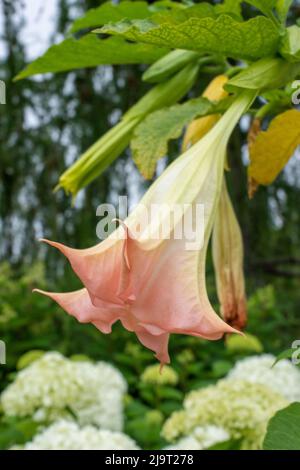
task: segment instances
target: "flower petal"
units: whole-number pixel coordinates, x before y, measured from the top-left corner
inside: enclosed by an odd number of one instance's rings
[[[119,231],[120,236],[113,239],[108,238],[103,242],[93,247],[86,249],[74,249],[66,246],[60,243],[44,239],[40,240],[58,249],[67,257],[74,271],[88,290],[92,299],[96,298],[100,300],[100,306],[102,302],[107,302],[119,305],[123,305],[122,294],[126,288],[128,265],[126,251],[127,237]]]
[[[103,304],[103,307],[95,307],[91,301],[87,289],[81,289],[73,292],[65,293],[54,293],[43,291],[35,288],[34,291],[49,297],[55,301],[68,313],[82,323],[92,323],[104,333],[110,333],[112,324],[119,320],[123,313],[121,308]]]

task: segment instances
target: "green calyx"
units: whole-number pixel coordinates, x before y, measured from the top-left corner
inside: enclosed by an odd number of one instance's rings
[[[229,92],[235,92],[241,89],[255,89],[263,91],[282,87],[295,78],[300,71],[300,62],[296,63],[288,62],[281,58],[265,58],[253,63],[248,67],[229,80],[225,87]]]
[[[282,40],[279,50],[281,54],[287,61],[294,62],[300,62],[300,26],[294,25],[286,29],[286,32]]]
[[[178,49],[170,52],[157,61],[146,70],[142,77],[143,81],[151,83],[161,82],[180,70],[189,63],[198,59],[199,59],[199,55],[197,52]]]

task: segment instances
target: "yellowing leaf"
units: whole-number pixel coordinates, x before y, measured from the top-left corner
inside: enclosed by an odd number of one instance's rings
[[[205,117],[201,117],[193,121],[188,127],[185,134],[183,141],[182,147],[183,151],[187,150],[190,146],[195,144],[199,140],[209,131],[220,118],[220,114],[214,114]],[[227,83],[228,79],[225,75],[219,75],[212,80],[206,89],[203,93],[203,97],[204,97],[212,101],[219,101],[227,97],[228,93],[223,88],[226,83]]]
[[[277,116],[271,123],[267,131],[263,131],[259,133],[255,141],[250,147],[250,165],[248,169],[249,180],[262,185],[268,185],[272,183],[287,163],[300,143],[300,112],[296,110],[289,110]]]

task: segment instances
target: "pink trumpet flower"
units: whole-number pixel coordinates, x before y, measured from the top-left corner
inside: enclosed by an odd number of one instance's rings
[[[169,362],[168,347],[169,335],[173,333],[184,334],[214,340],[221,338],[226,333],[238,332],[221,319],[212,308],[207,295],[205,280],[205,265],[207,248],[220,197],[227,143],[233,129],[254,98],[254,93],[248,91],[241,94],[211,131],[202,139],[171,164],[149,189],[137,207],[121,225],[104,241],[93,247],[82,250],[70,248],[60,243],[43,240],[47,243],[59,249],[68,259],[85,288],[71,293],[53,293],[38,291],[54,299],[61,307],[81,322],[94,324],[102,333],[109,333],[113,324],[119,320],[126,329],[135,333],[142,344],[154,352],[162,364]],[[190,220],[190,226],[196,226],[191,250],[189,244],[192,240],[184,234],[180,237],[175,236],[185,219]],[[203,224],[199,228],[194,214],[198,204],[204,208]],[[183,207],[182,211],[174,211],[175,206]]]

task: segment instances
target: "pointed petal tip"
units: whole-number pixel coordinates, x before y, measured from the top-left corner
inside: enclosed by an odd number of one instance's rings
[[[47,297],[53,298],[55,294],[36,288],[34,288],[33,290],[32,288],[32,293],[37,293],[43,295]]]
[[[159,360],[160,363],[159,374],[162,375],[164,367],[171,362],[169,356],[168,358],[164,358],[164,360],[160,359],[159,359],[157,355],[154,356]]]
[[[58,242],[53,241],[45,238],[41,238],[37,240],[40,242],[43,242],[55,247],[62,246],[60,245],[63,245]]]
[[[225,334],[237,334],[243,336],[245,336],[244,332],[236,328],[232,327],[228,324],[227,323],[228,329],[229,330],[225,331]]]
[[[36,288],[32,290],[33,293],[37,293],[47,297],[51,299],[56,302],[64,308],[60,303],[69,293],[61,293],[45,291],[37,288]]]
[[[33,288],[32,291],[32,293],[39,293],[45,295],[45,291],[41,290],[37,288]]]
[[[39,241],[47,244],[57,249],[68,258],[68,254],[69,256],[72,252],[76,251],[78,251],[65,245],[61,243],[47,239],[43,238],[42,237]]]
[[[49,244],[47,245],[53,246],[58,248],[58,245],[60,245],[60,243],[53,241],[50,240],[45,238],[39,238],[38,241],[44,243]]]

